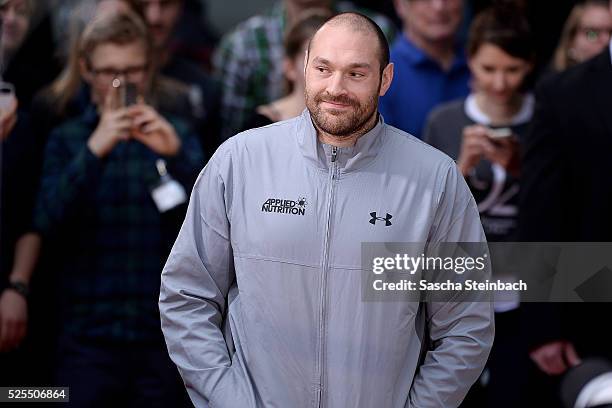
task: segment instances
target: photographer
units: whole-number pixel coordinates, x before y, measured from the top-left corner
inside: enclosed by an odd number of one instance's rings
[[[177,221],[182,216],[186,195],[204,161],[198,141],[181,121],[162,115],[148,102],[156,84],[151,72],[151,47],[145,24],[133,13],[112,14],[94,19],[86,28],[79,42],[79,61],[82,77],[91,89],[92,102],[79,117],[66,121],[51,133],[46,147],[41,186],[35,217],[35,226],[45,240],[53,240],[58,250],[62,310],[56,383],[71,387],[70,400],[76,406],[105,406],[141,404],[148,406],[176,406],[183,394],[179,378],[167,355],[159,329],[157,306],[161,268],[180,225]]]

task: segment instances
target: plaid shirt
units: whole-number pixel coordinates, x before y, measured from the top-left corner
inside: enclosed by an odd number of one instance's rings
[[[60,251],[55,256],[59,261],[64,332],[71,335],[105,341],[150,341],[160,337],[158,303],[161,270],[184,215],[185,205],[161,215],[152,199],[150,190],[160,178],[154,162],[160,157],[138,141],[121,142],[103,160],[96,157],[87,146],[87,141],[97,126],[99,118],[95,108],[91,107],[81,117],[66,122],[51,133],[46,148],[40,189],[34,222],[35,228],[47,239],[47,243]],[[197,137],[189,133],[182,122],[168,118],[182,141],[181,150],[175,158],[166,158],[168,172],[189,192],[204,161]]]
[[[284,95],[282,61],[284,55],[283,36],[285,31],[286,19],[283,4],[279,1],[268,14],[255,16],[238,25],[236,29],[222,39],[214,58],[213,62],[222,87],[221,115],[223,124],[222,137],[226,139],[242,130],[257,106],[279,99]],[[335,4],[335,12],[358,11],[369,16],[380,26],[391,43],[396,31],[392,23],[384,16],[357,8],[348,1]]]

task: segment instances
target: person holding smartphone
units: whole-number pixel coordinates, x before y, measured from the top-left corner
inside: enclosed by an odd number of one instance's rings
[[[518,189],[520,171],[518,167],[520,142],[526,131],[533,113],[534,99],[533,94],[524,92],[525,82],[533,67],[534,53],[527,21],[515,10],[506,5],[486,10],[476,17],[471,27],[467,46],[468,62],[473,78],[472,91],[467,98],[442,105],[433,111],[428,120],[423,140],[454,158],[460,170],[466,179],[476,199],[487,238],[492,241],[507,241],[512,239],[516,229]]]
[[[528,23],[519,10],[511,6],[498,6],[485,10],[475,18],[470,29],[467,46],[468,62],[473,79],[471,93],[467,98],[440,106],[429,117],[424,136],[425,141],[455,159],[476,200],[487,241],[516,241],[519,210],[519,190],[520,186],[519,149],[528,129],[534,110],[534,96],[524,91],[526,82],[533,67],[535,53]],[[489,379],[486,407],[509,407],[524,406],[523,393],[527,386],[525,373],[528,369],[527,351],[520,328],[519,301],[518,297],[495,302],[496,338],[486,370]],[[510,275],[503,278],[514,279]]]
[[[43,245],[53,245],[62,304],[55,384],[70,387],[70,402],[75,406],[182,406],[181,397],[186,398],[180,379],[167,354],[161,333],[157,303],[161,271],[186,209],[186,196],[205,162],[198,139],[184,122],[158,108],[150,96],[153,92],[152,50],[146,25],[135,13],[125,12],[102,15],[88,23],[79,41],[79,62],[82,78],[91,88],[91,101],[80,115],[65,121],[51,132],[46,146],[39,197],[35,212],[34,228],[43,238]]]

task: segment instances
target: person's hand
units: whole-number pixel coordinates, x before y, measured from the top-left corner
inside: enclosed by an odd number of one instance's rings
[[[181,143],[172,125],[150,106],[141,103],[128,107],[130,115],[133,119],[132,137],[145,145],[158,154],[165,156],[175,156],[181,147]]]
[[[96,156],[102,158],[109,154],[112,150],[120,141],[124,141],[130,139],[130,130],[132,126],[132,119],[127,108],[114,109],[118,97],[118,92],[116,88],[111,88],[106,97],[102,108],[100,120],[96,129],[88,141],[87,145]]]
[[[581,363],[581,361],[572,343],[565,341],[554,341],[543,345],[530,352],[530,357],[540,369],[540,370],[549,375],[558,375],[562,374],[568,369]]]
[[[12,95],[11,101],[5,109],[0,109],[0,140],[4,140],[7,138],[14,127],[17,121],[17,111],[18,103],[17,99]]]
[[[472,125],[464,128],[463,131],[462,140],[459,157],[457,161],[457,164],[461,172],[466,177],[472,169],[481,161],[486,149],[491,149],[492,147],[487,134],[487,128],[481,125]]]
[[[28,318],[27,303],[23,296],[13,290],[7,289],[0,294],[0,352],[10,351],[18,346],[26,335]]]
[[[490,143],[485,146],[484,157],[493,163],[496,163],[503,167],[508,172],[518,176],[520,165],[519,146],[518,141],[514,135],[506,138],[498,139],[489,138]]]

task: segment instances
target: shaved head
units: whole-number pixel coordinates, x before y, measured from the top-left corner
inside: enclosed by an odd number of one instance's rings
[[[362,14],[354,12],[347,12],[336,15],[323,24],[312,37],[308,45],[308,54],[310,54],[311,46],[314,41],[321,30],[327,27],[343,27],[375,39],[378,46],[378,54],[381,73],[389,63],[390,57],[389,45],[384,34],[378,25],[370,18]]]
[[[389,62],[388,44],[380,28],[370,19],[357,13],[343,13],[332,18],[322,25],[312,38],[305,59],[305,94],[306,104],[321,141],[331,141],[349,146],[377,124],[378,99],[388,90],[393,78],[393,64]]]

